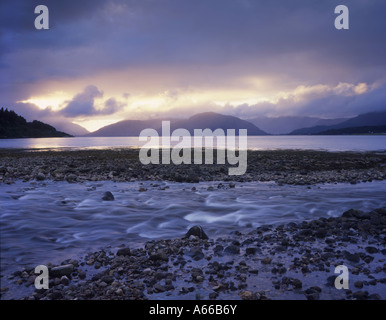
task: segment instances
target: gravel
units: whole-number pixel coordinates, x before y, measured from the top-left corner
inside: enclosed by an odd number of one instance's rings
[[[104,249],[96,252],[91,252],[76,260],[69,259],[57,266],[50,266],[50,289],[38,289],[21,299],[26,300],[83,300],[96,299],[119,300],[176,299],[235,299],[254,300],[277,299],[334,299],[377,300],[386,298],[386,258],[386,208],[380,208],[366,213],[355,210],[346,211],[341,216],[273,226],[263,226],[245,234],[232,232],[229,236],[215,239],[205,239],[189,234],[182,238],[149,241],[137,248],[128,247]],[[349,290],[339,290],[334,287],[336,276],[334,270],[337,265],[346,265],[350,271]],[[12,274],[12,280],[20,286],[32,288],[35,276],[33,268],[27,269]],[[360,228],[364,224],[376,218],[379,224],[370,224],[368,228]],[[322,236],[318,231],[320,227],[327,231]],[[250,251],[251,243],[256,250]],[[3,294],[8,288],[2,288]],[[279,246],[285,249],[276,250]],[[365,260],[369,256],[373,258]]]

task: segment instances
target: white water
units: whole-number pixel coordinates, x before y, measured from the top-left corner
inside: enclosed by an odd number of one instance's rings
[[[353,208],[365,211],[386,206],[386,181],[380,181],[355,185],[345,184],[320,185],[308,187],[302,186],[278,186],[273,183],[237,183],[236,188],[218,189],[218,182],[192,184],[182,183],[148,182],[115,183],[110,181],[102,182],[88,182],[75,184],[48,181],[43,183],[30,183],[0,184],[1,252],[1,263],[2,273],[7,270],[15,271],[21,267],[56,262],[83,254],[89,250],[101,248],[110,245],[114,247],[123,244],[137,243],[154,238],[172,238],[184,236],[189,227],[197,224],[202,225],[207,234],[212,238],[237,230],[243,232],[264,224],[273,224],[309,220],[321,217],[339,216],[346,210]],[[115,197],[115,201],[101,201],[104,191],[111,191]],[[147,192],[139,192],[140,185],[147,188]],[[214,186],[214,191],[207,191],[208,186]],[[170,187],[163,190],[159,189],[166,186]],[[194,185],[197,191],[191,190]],[[222,182],[225,187],[229,184]]]

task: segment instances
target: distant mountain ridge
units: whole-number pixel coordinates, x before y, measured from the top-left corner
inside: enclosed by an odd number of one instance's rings
[[[71,122],[67,120],[48,118],[50,119],[42,119],[42,121],[54,127],[59,131],[65,132],[71,135],[72,136],[83,136],[89,133],[89,131],[83,127],[77,124]]]
[[[262,116],[262,117],[247,119],[246,120],[252,123],[258,127],[262,130],[270,134],[287,134],[297,129],[316,126],[328,126],[337,124],[347,120],[347,118],[325,119],[316,117],[298,116],[291,116],[269,117]]]
[[[34,120],[31,122],[27,122],[26,119],[12,111],[9,111],[8,109],[0,108],[0,139],[23,138],[35,138],[58,137],[72,137],[68,134],[63,132],[58,131],[53,127],[40,121]]]
[[[103,127],[97,130],[86,135],[88,137],[114,137],[135,136],[139,136],[139,134],[143,129],[150,128],[159,127],[161,123],[161,119],[157,119],[153,120],[125,120],[109,125]]]
[[[170,119],[170,126],[171,132],[176,129],[181,128],[188,130],[192,136],[194,133],[194,129],[209,129],[213,130],[221,128],[226,132],[227,129],[234,129],[236,130],[235,134],[237,135],[239,129],[247,129],[248,135],[267,135],[267,133],[257,127],[253,124],[245,120],[243,120],[233,116],[224,115],[212,112],[207,112],[194,115],[187,119]],[[162,120],[169,120],[167,119],[155,119],[151,120],[124,120],[104,127],[85,136],[97,137],[128,136],[138,136],[143,129],[151,128],[157,130],[160,135],[161,135]]]
[[[331,129],[327,130],[317,133],[317,135],[358,135],[358,134],[362,135],[367,134],[365,135],[372,134],[386,134],[386,125],[381,125],[383,126],[366,126],[354,127],[350,127],[339,129]]]
[[[295,130],[290,133],[292,135],[308,135],[321,134],[324,132],[329,131],[331,135],[331,130],[335,130],[349,128],[369,127],[382,126],[386,125],[386,111],[381,111],[377,112],[372,112],[361,114],[357,116],[337,124],[329,126],[317,126],[306,128],[299,129]]]

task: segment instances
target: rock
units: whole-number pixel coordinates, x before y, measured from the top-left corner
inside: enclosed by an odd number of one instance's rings
[[[353,293],[353,298],[359,300],[365,300],[367,299],[369,294],[368,293],[367,291],[358,291]]]
[[[317,230],[315,233],[315,236],[318,238],[325,238],[328,232],[328,230],[324,229],[319,229],[321,230]]]
[[[337,276],[331,275],[333,276],[329,276],[327,279],[327,281],[326,286],[331,287],[335,287],[335,281]]]
[[[68,265],[63,265],[52,268],[49,273],[50,273],[50,276],[55,277],[60,277],[69,275],[73,272],[74,266],[71,264],[66,264]]]
[[[192,247],[188,253],[188,255],[192,258],[197,261],[203,259],[204,257],[204,255],[200,247]]]
[[[285,267],[281,267],[278,269],[278,273],[281,274],[282,274],[286,273],[287,269]]]
[[[37,182],[38,181],[42,181],[45,180],[46,177],[45,176],[43,173],[39,172],[36,177]]]
[[[213,250],[214,254],[217,255],[222,255],[224,248],[222,245],[216,245]]]
[[[363,282],[359,280],[357,281],[355,281],[354,284],[355,287],[360,289],[363,288]]]
[[[350,218],[355,217],[355,218],[359,218],[363,213],[362,211],[353,209],[350,209],[346,211],[342,214],[342,217]]]
[[[309,300],[319,300],[320,297],[318,292],[314,292],[310,293],[305,293],[305,295],[308,301]]]
[[[151,272],[153,272],[151,268],[146,268],[143,270],[143,274],[145,275],[149,275],[153,273]]]
[[[166,291],[165,287],[157,283],[154,285],[154,290],[157,292],[164,292]]]
[[[215,300],[218,296],[219,294],[216,292],[211,292],[209,295],[209,299],[211,300]]]
[[[247,250],[245,251],[247,255],[254,255],[256,253],[257,249],[258,248],[253,247],[249,247],[245,249]]]
[[[167,255],[163,250],[160,250],[155,253],[150,255],[150,259],[154,261],[168,261],[169,259],[168,253]]]
[[[272,260],[270,257],[266,257],[262,259],[261,262],[261,263],[266,264],[270,264]]]
[[[199,283],[203,281],[204,279],[202,272],[203,271],[199,268],[193,268],[192,270],[191,277],[192,275],[192,280],[197,283]]]
[[[114,279],[112,276],[103,276],[101,279],[101,281],[107,284],[107,285],[113,283]]]
[[[381,300],[381,296],[380,295],[375,293],[376,294],[372,294],[368,296],[368,299],[373,300]]]
[[[185,236],[185,238],[189,238],[192,234],[193,235],[199,238],[204,240],[209,239],[208,237],[201,226],[196,225],[196,226],[191,227],[188,231]]]
[[[291,283],[294,289],[301,289],[302,287],[302,282],[298,279],[292,279]]]
[[[360,257],[358,253],[355,253],[351,254],[350,252],[346,251],[344,251],[344,255],[346,259],[352,262],[357,263],[360,261]]]
[[[258,272],[258,269],[251,269],[250,268],[249,273],[254,274],[258,274],[259,270]]]
[[[378,249],[374,247],[369,246],[365,248],[366,252],[367,252],[371,254],[378,253],[379,250]]]
[[[65,176],[65,180],[70,183],[77,181],[77,175],[73,174],[69,174]]]
[[[275,252],[285,252],[286,251],[286,247],[281,245],[280,245],[275,248]]]
[[[165,279],[169,276],[167,275],[171,275],[170,273],[161,271],[156,271],[154,275],[154,279],[158,281],[164,279]]]
[[[229,254],[240,254],[240,246],[239,246],[232,244],[228,246],[224,249],[224,253]]]
[[[62,276],[60,280],[61,280],[60,283],[66,286],[68,285],[70,281],[67,276]]]
[[[113,195],[110,191],[107,191],[102,198],[103,201],[111,201],[115,200],[114,196]]]
[[[131,255],[131,253],[130,248],[126,247],[124,248],[122,248],[118,249],[117,253],[115,254],[118,256],[127,256]]]
[[[374,260],[374,257],[368,255],[364,257],[363,260],[368,264]]]
[[[306,290],[307,293],[318,292],[319,293],[323,290],[319,287],[317,286],[313,286]],[[311,290],[308,292],[307,291],[307,290]],[[311,291],[313,292],[310,292]]]
[[[239,293],[240,298],[243,300],[256,300],[257,298],[255,294],[253,292],[244,290]]]

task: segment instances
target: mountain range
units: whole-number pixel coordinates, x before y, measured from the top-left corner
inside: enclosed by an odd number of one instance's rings
[[[238,129],[247,129],[248,135],[267,135],[267,133],[257,127],[253,124],[245,120],[232,116],[219,114],[212,112],[206,112],[197,114],[187,119],[163,119],[170,121],[170,126],[171,132],[176,129],[181,128],[187,129],[192,136],[194,133],[194,129],[204,129],[208,128],[212,130],[220,128],[225,131],[228,129],[235,129],[238,135]],[[151,128],[157,130],[161,135],[162,119],[154,119],[152,120],[124,120],[104,127],[98,130],[88,134],[86,136],[94,137],[131,136],[138,136],[143,129]]]
[[[95,137],[109,137],[138,136],[142,130],[149,128],[155,129],[161,136],[162,121],[169,120],[171,133],[174,129],[183,128],[194,134],[194,129],[209,129],[213,131],[220,128],[226,132],[227,129],[234,129],[237,135],[240,129],[247,129],[248,136],[258,136],[272,134],[311,135],[369,134],[379,134],[386,133],[386,111],[379,112],[371,112],[351,118],[324,119],[313,117],[279,117],[273,118],[263,117],[246,120],[233,116],[210,112],[199,113],[187,119],[164,119],[160,118],[148,120],[124,120],[101,128],[91,133],[79,125],[69,126],[69,122],[62,122],[58,120],[50,121],[50,124],[56,123],[56,128],[65,127],[69,129],[71,134],[76,136]],[[52,126],[36,120],[29,122],[14,112],[1,108],[0,113],[0,138],[57,137],[67,137],[71,135],[56,129]]]
[[[348,134],[350,131],[350,134],[361,134],[369,132],[375,132],[380,133],[385,131],[378,131],[381,129],[375,127],[381,127],[386,125],[386,111],[382,111],[378,112],[372,112],[361,114],[357,116],[344,121],[337,124],[327,126],[325,125],[318,125],[310,127],[298,129],[291,132],[288,134],[295,135],[312,135],[335,134]],[[368,131],[364,130],[363,127],[367,127]],[[349,131],[348,128],[352,128]]]
[[[180,128],[188,129],[191,135],[195,129],[203,129],[208,128],[212,130],[219,128],[224,130],[229,129],[236,129],[236,135],[239,129],[247,129],[248,135],[253,136],[273,134],[307,135],[320,134],[351,134],[384,133],[382,126],[386,126],[386,111],[362,114],[352,118],[347,118],[325,119],[314,117],[285,117],[287,116],[273,118],[263,117],[245,120],[239,118],[234,116],[224,115],[213,112],[207,112],[194,115],[187,119],[163,119],[141,120],[124,120],[104,127],[85,136],[96,137],[129,136],[138,136],[143,129],[150,128],[157,130],[160,135],[162,120],[170,120],[171,131]]]
[[[316,126],[328,126],[337,124],[347,120],[347,118],[325,119],[320,118],[316,117],[296,116],[265,117],[263,115],[262,117],[247,119],[247,121],[251,122],[262,130],[270,134],[280,135],[283,134],[287,134],[297,129]]]

